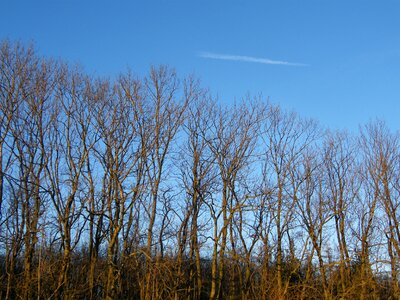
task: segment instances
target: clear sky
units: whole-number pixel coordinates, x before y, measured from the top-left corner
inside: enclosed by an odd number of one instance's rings
[[[377,117],[385,120],[394,131],[400,128],[400,0],[284,0],[276,1],[168,0],[114,1],[56,0],[0,0],[0,39],[8,38],[25,42],[33,41],[40,54],[81,64],[90,73],[113,76],[130,68],[140,75],[145,74],[151,65],[166,64],[172,66],[182,75],[193,73],[223,102],[231,102],[247,94],[256,95],[260,94],[285,108],[297,111],[300,115],[315,118],[323,125],[332,128],[356,130],[359,125]]]

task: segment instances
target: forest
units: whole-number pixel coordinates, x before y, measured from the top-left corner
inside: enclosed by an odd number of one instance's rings
[[[400,243],[400,136],[385,124],[384,120],[372,120],[354,133],[327,129],[314,120],[304,118],[262,97],[246,96],[240,101],[219,100],[193,76],[179,77],[173,68],[166,66],[150,67],[147,75],[126,71],[112,79],[89,75],[81,68],[62,61],[39,55],[33,46],[6,40],[0,43],[0,299],[353,299],[399,299]]]

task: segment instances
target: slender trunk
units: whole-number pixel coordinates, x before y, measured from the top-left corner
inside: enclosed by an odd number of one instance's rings
[[[151,211],[147,233],[147,237],[146,258],[146,274],[147,272],[145,287],[146,285],[146,300],[151,300],[151,292],[150,287],[151,289],[153,279],[155,279],[154,272],[154,268],[155,267],[153,260],[153,255],[152,251],[153,245],[153,232],[156,216],[157,203],[158,195],[158,185],[156,181],[155,185],[156,185],[153,192],[152,197]]]
[[[4,299],[12,299],[16,298],[15,291],[15,268],[16,254],[13,246],[12,253],[8,255],[10,256],[10,257],[8,261],[6,270],[7,274],[7,283],[6,298]]]
[[[190,277],[192,280],[190,285],[194,285],[188,288],[193,291],[193,299],[200,299],[201,295],[202,284],[201,269],[201,263],[200,252],[198,242],[198,234],[197,232],[198,228],[197,221],[198,215],[197,202],[197,198],[198,197],[194,196],[194,207],[192,217],[191,242],[190,240],[190,256],[191,272]]]
[[[224,182],[222,200],[222,204],[223,226],[221,232],[221,243],[219,251],[219,256],[218,277],[216,291],[216,295],[217,297],[221,297],[222,289],[222,281],[224,276],[225,260],[225,253],[227,241],[227,236],[229,223],[228,212],[228,191],[227,182]]]
[[[211,285],[210,296],[210,300],[214,300],[218,297],[217,293],[217,289],[218,281],[217,283],[218,276],[217,272],[218,256],[218,233],[217,220],[214,215],[214,228],[213,239],[214,237],[213,250],[212,260],[211,271]]]
[[[282,200],[282,189],[280,181],[278,184],[278,200],[277,217],[276,221],[277,235],[277,239],[276,243],[277,243],[276,265],[277,275],[276,273],[277,279],[277,299],[282,300],[280,299],[284,299],[284,295],[282,293],[282,259],[282,239],[281,218]]]
[[[0,221],[2,220],[2,216],[3,210],[2,212],[3,194],[4,175],[3,170],[3,142],[0,142]]]
[[[400,295],[399,294],[399,289],[398,276],[397,265],[398,261],[393,251],[393,245],[392,243],[393,239],[393,235],[391,232],[390,236],[387,236],[388,240],[388,251],[390,259],[391,269],[391,282],[394,296],[398,299]]]

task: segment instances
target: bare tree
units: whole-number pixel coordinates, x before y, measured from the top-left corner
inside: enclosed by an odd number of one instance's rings
[[[340,274],[338,291],[339,295],[346,296],[347,290],[350,283],[350,264],[351,260],[348,245],[348,230],[346,229],[350,218],[349,211],[357,195],[356,167],[357,167],[355,148],[351,136],[345,133],[339,132],[335,133],[328,133],[325,139],[323,148],[325,181],[327,190],[327,195],[334,218],[336,235],[339,251],[339,270]]]
[[[24,274],[23,299],[30,299],[33,291],[38,282],[32,278],[35,267],[34,262],[35,249],[38,241],[39,222],[43,212],[45,200],[48,196],[45,179],[45,170],[47,163],[48,138],[47,137],[53,116],[50,109],[52,96],[54,96],[55,76],[55,67],[53,63],[43,60],[34,60],[30,62],[33,69],[29,82],[25,83],[23,88],[24,100],[19,106],[17,111],[15,111],[10,130],[12,135],[15,160],[16,167],[18,168],[18,174],[17,183],[19,191],[18,191],[21,202],[21,213],[24,230]]]
[[[176,135],[182,124],[184,117],[184,113],[193,93],[191,85],[185,86],[181,89],[175,71],[171,70],[166,67],[161,67],[158,69],[152,68],[149,77],[145,79],[145,91],[146,103],[138,126],[141,137],[147,141],[147,158],[145,168],[150,191],[149,201],[146,205],[146,212],[149,222],[148,221],[146,255],[148,259],[155,254],[154,232],[157,215],[157,205],[160,199],[159,195],[165,167],[167,162],[167,156],[170,151],[171,145]],[[144,299],[155,298],[150,289],[153,287],[157,290],[152,277],[155,266],[150,258],[146,278],[146,287]]]
[[[361,132],[359,140],[359,146],[362,151],[361,161],[358,169],[360,186],[357,197],[352,205],[357,217],[352,219],[352,233],[356,240],[354,257],[354,271],[353,280],[359,283],[359,289],[360,299],[365,299],[370,294],[377,295],[376,284],[372,269],[372,264],[377,262],[370,261],[374,250],[377,246],[377,227],[377,219],[379,215],[379,185],[380,161],[376,159],[380,157],[381,141],[376,140],[376,135],[373,127],[367,126]]]
[[[302,157],[304,150],[316,139],[316,126],[314,122],[302,120],[293,113],[288,113],[281,111],[279,107],[275,107],[271,106],[269,116],[265,125],[265,132],[262,136],[266,150],[264,171],[267,189],[268,193],[270,194],[268,206],[270,210],[273,221],[272,228],[275,231],[274,242],[276,246],[276,293],[273,295],[278,299],[283,299],[287,291],[287,282],[283,283],[283,257],[284,237],[291,229],[293,223],[294,209],[296,205],[296,198],[291,187],[290,175],[297,164],[301,162]]]
[[[209,134],[207,137],[208,146],[213,154],[215,162],[218,168],[219,184],[219,189],[218,196],[220,200],[216,207],[212,207],[214,218],[214,225],[220,229],[214,228],[214,246],[212,262],[213,262],[212,277],[210,299],[216,299],[222,296],[222,284],[226,259],[225,255],[230,231],[231,243],[231,252],[236,252],[234,238],[232,235],[232,221],[235,215],[246,205],[247,199],[246,194],[239,198],[239,185],[241,172],[247,167],[251,160],[251,156],[255,147],[257,140],[257,132],[259,128],[262,115],[264,111],[259,109],[260,107],[255,105],[249,106],[243,105],[233,108],[233,114],[221,108],[216,107],[210,118],[211,125]],[[222,215],[221,225],[219,225],[218,218]],[[215,267],[218,262],[218,271]]]
[[[96,129],[98,130],[100,140],[94,148],[99,161],[102,167],[102,185],[101,196],[105,205],[103,213],[107,224],[106,230],[107,248],[107,274],[105,294],[107,299],[113,299],[121,295],[120,268],[120,248],[119,243],[120,239],[120,235],[125,225],[126,217],[132,203],[128,201],[134,192],[135,179],[134,176],[134,170],[139,160],[141,152],[136,149],[137,145],[136,141],[137,135],[133,120],[134,120],[134,107],[132,106],[131,99],[127,98],[126,92],[121,85],[115,86],[104,87],[103,97],[98,101],[96,108]]]
[[[83,177],[91,149],[94,145],[96,136],[90,134],[89,130],[93,112],[86,101],[90,83],[89,79],[84,77],[81,72],[68,70],[64,68],[60,73],[57,102],[53,102],[54,118],[50,133],[49,155],[47,170],[52,192],[52,201],[59,231],[62,251],[62,262],[55,293],[55,297],[73,297],[74,290],[68,290],[70,283],[70,269],[72,252],[80,240],[84,227],[84,221],[81,215],[86,204],[86,198],[80,196],[86,193],[88,187]]]
[[[375,210],[378,205],[377,200],[380,203],[386,220],[383,229],[387,242],[387,249],[390,263],[391,275],[392,279],[391,282],[394,297],[399,297],[398,268],[398,260],[400,256],[400,250],[399,243],[400,239],[399,218],[400,195],[398,188],[399,154],[399,136],[391,133],[383,122],[377,122],[368,124],[362,133],[362,142],[365,149],[366,171],[366,179],[368,186],[368,191],[371,195]],[[368,262],[367,257],[368,253],[362,253],[366,255],[363,261]],[[363,283],[363,293],[365,290],[365,283]],[[365,237],[364,243],[369,243]],[[370,273],[366,273],[365,276],[370,275]]]
[[[187,238],[189,246],[189,287],[188,294],[194,299],[200,299],[202,294],[202,271],[200,249],[201,245],[199,241],[200,237],[203,220],[199,219],[201,212],[205,210],[205,205],[210,199],[211,194],[214,192],[215,186],[216,169],[214,164],[215,158],[208,147],[206,138],[209,130],[209,116],[215,104],[206,93],[200,92],[189,106],[187,113],[187,117],[184,124],[184,130],[186,139],[182,147],[180,158],[180,168],[182,184],[185,190],[185,209],[184,217],[182,221],[182,239]],[[183,255],[183,246],[179,253],[181,258]],[[203,215],[204,219],[209,219]]]
[[[14,145],[15,141],[11,130],[17,119],[21,104],[25,101],[28,96],[26,86],[34,75],[34,66],[36,58],[32,46],[26,48],[19,43],[13,44],[7,41],[0,42],[0,149],[0,222],[2,237],[5,241],[7,280],[7,287],[6,298],[11,298],[15,297],[15,277],[17,258],[22,246],[22,237],[24,229],[24,225],[20,217],[21,207],[22,203],[19,199],[19,190],[14,186],[18,181],[16,174],[13,174],[13,169],[16,165],[15,160]],[[7,201],[6,207],[2,206],[4,201]]]
[[[329,206],[329,199],[326,195],[326,186],[324,186],[321,164],[322,166],[322,161],[316,150],[309,149],[303,153],[303,162],[298,162],[292,175],[294,198],[296,202],[302,225],[305,229],[308,235],[312,245],[310,253],[311,257],[315,251],[321,276],[321,281],[324,299],[331,299],[332,295],[328,285],[328,278],[326,266],[324,259],[323,247],[326,240],[327,232],[327,224],[333,216]]]

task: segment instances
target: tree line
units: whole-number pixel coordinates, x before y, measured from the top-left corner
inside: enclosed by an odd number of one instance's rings
[[[113,80],[89,76],[79,68],[38,55],[33,47],[16,42],[2,41],[0,49],[0,299],[358,299],[399,299],[400,215],[400,162],[399,133],[391,131],[383,121],[375,121],[361,127],[357,134],[326,130],[317,123],[259,98],[245,97],[242,101],[229,105],[220,103],[193,77],[178,77],[174,69],[164,66],[154,67],[143,77],[126,71]]]

